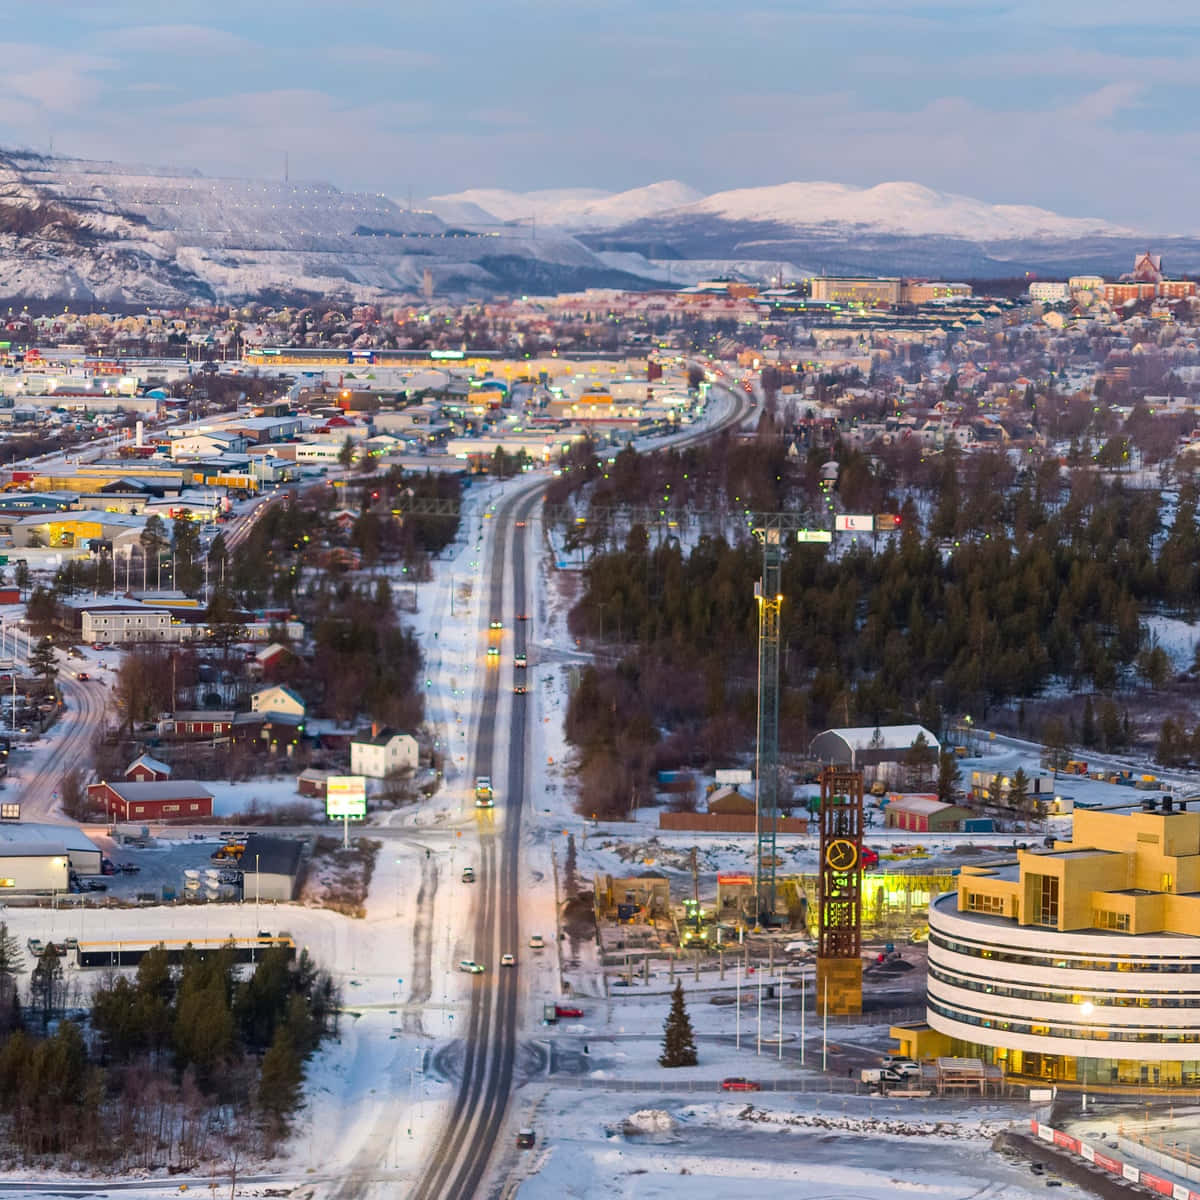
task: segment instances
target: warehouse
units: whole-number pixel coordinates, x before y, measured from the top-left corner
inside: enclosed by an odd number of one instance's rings
[[[49,894],[69,891],[69,862],[65,848],[53,849],[43,842],[9,842],[0,847],[0,893],[32,893]]]
[[[247,838],[240,862],[243,878],[243,900],[291,902],[297,893],[304,842],[298,840],[252,834]]]
[[[961,829],[963,820],[971,815],[970,810],[959,806],[939,801],[936,795],[892,793],[885,810],[885,823],[887,828],[922,833],[956,832]]]
[[[846,765],[854,769],[904,762],[920,738],[932,762],[936,763],[941,746],[934,734],[920,724],[902,725],[830,729],[818,734],[812,742],[810,753],[812,758],[824,764]]]
[[[15,821],[0,822],[0,860],[8,854],[10,846],[40,846],[45,855],[52,858],[66,855],[71,869],[82,875],[100,874],[102,851],[75,826]]]

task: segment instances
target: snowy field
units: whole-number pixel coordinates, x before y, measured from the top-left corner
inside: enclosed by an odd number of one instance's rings
[[[899,1195],[939,1200],[1022,1199],[1045,1193],[1040,1180],[1033,1192],[1029,1171],[989,1151],[992,1137],[1022,1116],[1013,1109],[968,1108],[955,1117],[918,1102],[826,1097],[750,1096],[697,1102],[667,1095],[638,1098],[603,1096],[551,1088],[536,1103],[537,1128],[549,1132],[550,1143],[527,1153],[518,1168],[526,1174],[517,1194],[523,1200],[616,1196],[628,1200],[710,1200],[759,1200],[764,1196],[792,1196],[812,1200],[891,1200]],[[1086,1194],[1066,1183],[1059,1194],[1079,1197]]]

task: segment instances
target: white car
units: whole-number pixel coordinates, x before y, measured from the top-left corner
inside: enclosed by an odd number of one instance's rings
[[[539,934],[536,934],[531,936],[528,943],[530,948],[537,950],[544,949],[545,945],[543,936]]]
[[[500,963],[501,967],[515,967],[515,959],[513,954],[509,953],[505,953],[501,957]]]
[[[459,967],[460,971],[473,974],[483,973],[485,969],[483,965],[472,960],[467,959],[460,960]]]

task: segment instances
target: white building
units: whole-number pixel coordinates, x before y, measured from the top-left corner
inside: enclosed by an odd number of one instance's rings
[[[1044,281],[1035,281],[1029,285],[1029,293],[1031,300],[1044,303],[1061,303],[1069,301],[1071,297],[1071,289],[1068,283],[1064,282]]]
[[[372,734],[369,738],[351,740],[351,774],[381,779],[401,770],[415,770],[418,764],[418,747],[415,737],[386,729]]]
[[[170,612],[164,608],[156,608],[134,601],[120,601],[109,603],[100,601],[83,608],[81,615],[81,632],[83,642],[98,644],[120,644],[133,641],[167,641],[182,640],[173,629]]]
[[[251,711],[258,713],[275,713],[303,717],[305,713],[305,702],[295,691],[284,685],[273,685],[257,690],[251,697]]]

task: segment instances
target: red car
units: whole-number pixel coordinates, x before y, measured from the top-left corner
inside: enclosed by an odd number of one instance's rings
[[[582,1009],[575,1007],[556,1005],[555,1009],[555,1013],[558,1018],[581,1018],[585,1015]]]
[[[722,1090],[729,1091],[749,1092],[760,1090],[760,1085],[755,1081],[740,1077],[731,1077],[722,1080],[721,1085]]]

